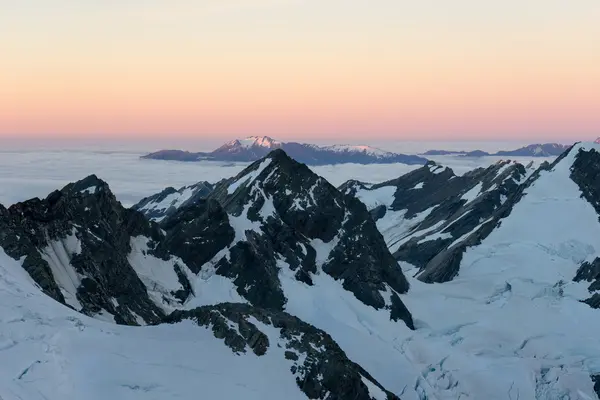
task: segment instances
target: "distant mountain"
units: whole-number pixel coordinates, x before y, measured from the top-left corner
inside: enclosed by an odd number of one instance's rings
[[[183,187],[177,190],[171,186],[158,193],[148,197],[144,198],[132,208],[143,213],[149,218],[159,222],[167,216],[173,214],[178,208],[192,204],[208,196],[214,188],[214,185],[208,182],[200,182],[195,184]]]
[[[371,164],[401,163],[412,165],[424,165],[427,161],[424,157],[413,155],[408,155],[390,152],[366,145],[343,145],[321,146],[291,142],[280,142],[266,136],[252,136],[247,138],[230,141],[212,152],[201,152],[195,153],[179,150],[162,150],[142,156],[143,159],[168,160],[192,162],[205,160],[216,161],[253,162],[265,157],[273,150],[282,149],[292,158],[299,162],[314,166],[346,163]]]
[[[429,150],[425,152],[424,151],[423,155],[435,156],[448,155],[460,155],[465,154],[468,152],[466,151],[460,151],[440,150]]]
[[[546,144],[534,144],[523,147],[516,150],[510,151],[500,151],[494,154],[498,156],[523,156],[546,157],[558,156],[571,147],[571,145],[567,145],[555,143],[548,143]]]
[[[428,156],[451,155],[455,155],[467,157],[501,156],[538,157],[551,157],[560,155],[571,146],[555,143],[547,143],[545,144],[533,144],[519,148],[515,150],[503,151],[499,151],[495,153],[491,153],[480,150],[468,151],[458,151],[436,150],[432,150],[426,151],[423,155]]]

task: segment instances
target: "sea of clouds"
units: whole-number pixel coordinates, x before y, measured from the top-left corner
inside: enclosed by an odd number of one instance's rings
[[[170,185],[176,188],[202,181],[214,182],[234,176],[246,167],[249,163],[232,163],[206,162],[190,163],[139,159],[141,155],[158,148],[147,143],[123,145],[119,143],[104,142],[76,146],[58,143],[50,144],[2,143],[0,150],[0,204],[6,206],[35,197],[44,197],[54,190],[62,188],[67,184],[93,174],[106,181],[119,200],[126,206],[131,206],[144,197],[155,193]],[[345,164],[315,167],[311,168],[318,174],[337,186],[350,179],[376,183],[396,178],[418,167],[401,164],[371,165]],[[472,158],[453,156],[438,156],[429,158],[452,168],[458,175],[478,167],[487,166],[501,159],[496,157]],[[429,148],[440,148],[449,149],[449,143],[419,143],[389,145],[389,150],[417,153]],[[487,141],[480,144],[469,143],[467,150],[474,148],[493,150],[497,148],[516,148],[514,143],[495,143],[493,147]],[[544,159],[517,158],[519,162],[527,163],[532,160],[540,164]],[[461,147],[455,143],[452,148]]]

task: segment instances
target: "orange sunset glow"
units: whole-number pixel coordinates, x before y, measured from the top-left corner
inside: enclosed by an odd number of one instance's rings
[[[357,139],[368,135],[382,139],[563,138],[598,135],[600,127],[600,1],[509,1],[494,5],[472,0],[450,2],[364,1],[185,1],[162,2],[156,1],[92,2],[30,0],[2,6],[0,46],[0,136],[155,136],[210,137],[255,134],[307,138],[344,136]]]

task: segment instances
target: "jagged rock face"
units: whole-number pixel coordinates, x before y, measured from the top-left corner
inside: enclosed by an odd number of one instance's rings
[[[131,251],[130,238],[135,235],[157,239],[161,236],[158,227],[150,223],[139,213],[125,209],[118,203],[106,184],[93,175],[83,180],[52,193],[44,200],[34,199],[0,211],[0,245],[11,257],[23,260],[23,266],[44,291],[56,300],[89,315],[94,315],[106,312],[113,315],[118,323],[137,324],[141,322],[157,322],[164,313],[149,299],[144,285],[126,259]]]
[[[600,215],[600,153],[594,149],[587,151],[580,149],[577,154],[571,169],[571,178],[579,187],[582,192],[582,195],[596,210]]]
[[[357,317],[368,315],[394,329],[414,328],[412,317],[398,295],[408,291],[408,283],[389,251],[364,205],[354,198],[346,197],[305,166],[292,161],[282,152],[275,152],[230,181],[221,183],[207,199],[199,199],[176,208],[158,224],[149,220],[139,211],[123,208],[103,181],[93,175],[53,193],[43,200],[35,199],[6,209],[0,206],[0,245],[10,257],[21,260],[24,268],[45,292],[58,301],[88,315],[120,324],[158,324],[191,317],[204,326],[211,324],[216,335],[226,339],[226,344],[240,352],[247,347],[259,356],[281,346],[301,390],[310,398],[346,399],[397,398],[385,390],[362,368],[349,360],[333,339],[322,331],[283,312],[293,296],[302,293],[295,305],[321,298],[320,291],[329,290],[357,309]],[[250,304],[216,305],[235,290],[234,300]],[[325,314],[334,315],[336,308],[321,304]],[[177,312],[165,320],[165,314],[186,308],[193,310]],[[195,309],[204,303],[213,305]]]
[[[390,249],[398,260],[407,262],[419,268],[418,278],[425,282],[442,282],[450,280],[456,276],[464,248],[477,242],[486,237],[498,220],[507,214],[527,177],[532,171],[527,171],[521,164],[505,161],[486,168],[479,168],[457,177],[451,169],[440,166],[432,162],[397,179],[376,185],[370,185],[358,182],[350,182],[343,185],[341,189],[363,201],[369,208]]]
[[[148,218],[152,220],[159,221],[163,220],[165,217],[173,214],[181,207],[193,204],[200,200],[205,198],[212,192],[214,185],[208,182],[200,182],[193,185],[185,186],[177,190],[171,187],[166,188],[161,192],[143,199],[131,208],[143,213]]]
[[[217,186],[209,198],[220,202],[229,215],[230,223],[236,231],[236,237],[225,253],[210,262],[216,267],[216,273],[233,279],[239,294],[257,306],[282,310],[286,302],[286,296],[281,288],[280,272],[283,267],[291,270],[296,280],[312,286],[312,274],[325,273],[342,283],[343,287],[364,303],[377,309],[388,308],[395,319],[402,319],[412,328],[412,318],[396,294],[408,291],[408,283],[386,245],[364,205],[354,198],[343,195],[326,181],[316,175],[307,167],[291,159],[281,150],[276,150],[263,160],[256,162],[236,177]],[[389,287],[394,292],[391,302],[387,302],[382,295]]]
[[[582,301],[591,307],[596,309],[600,308],[600,257],[591,262],[584,262],[578,270],[576,275],[573,280],[576,282],[586,281],[591,283],[587,290],[591,293],[591,297]]]
[[[44,200],[34,200],[3,210],[1,244],[12,257],[23,258],[23,266],[45,291],[55,299],[87,314],[113,316],[118,323],[136,324],[155,322],[164,312],[194,304],[201,305],[222,301],[247,301],[256,306],[283,311],[289,299],[281,280],[286,278],[311,288],[315,276],[326,274],[363,303],[377,310],[386,310],[393,321],[402,320],[413,329],[412,317],[398,296],[408,290],[408,283],[363,204],[354,198],[345,196],[307,167],[292,160],[282,151],[275,151],[268,157],[252,165],[235,178],[219,184],[208,198],[178,203],[159,224],[148,221],[139,211],[123,209],[105,183],[94,175],[54,193]],[[225,292],[212,298],[196,285],[205,285],[215,274],[229,281],[239,297],[231,297]]]
[[[176,323],[188,319],[195,321],[200,326],[212,328],[215,337],[223,339],[226,345],[239,355],[250,351],[260,357],[277,348],[284,348],[284,358],[290,363],[290,371],[295,377],[299,388],[311,399],[399,399],[395,395],[387,391],[368,374],[363,368],[349,360],[344,352],[328,334],[286,313],[263,309],[243,304],[228,303],[215,306],[206,306],[187,311],[176,311],[163,320],[168,323]]]
[[[195,274],[199,273],[203,265],[211,259],[220,251],[233,241],[235,232],[229,224],[228,216],[218,202],[211,200],[200,200],[188,206],[184,206],[161,223],[161,227],[168,233],[160,243],[157,249],[157,254],[165,255],[170,254],[180,257]]]
[[[594,149],[585,150],[579,149],[572,164],[570,178],[578,185],[583,197],[592,205],[598,214],[600,214],[600,154]],[[586,281],[591,283],[588,289],[591,295],[588,299],[582,300],[592,308],[600,308],[600,258],[596,258],[591,262],[586,262],[582,263],[573,280],[576,282]],[[567,153],[557,161],[562,160]],[[597,386],[599,383],[595,380]]]
[[[598,396],[600,399],[600,375],[592,375],[591,377],[592,381],[594,384],[594,390],[595,392]]]

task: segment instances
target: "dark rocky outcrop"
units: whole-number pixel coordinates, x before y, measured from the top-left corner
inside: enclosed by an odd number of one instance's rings
[[[254,307],[244,304],[227,303],[214,306],[201,307],[188,311],[177,311],[166,317],[163,322],[176,323],[187,319],[195,321],[199,326],[211,329],[216,337],[224,340],[225,344],[235,352],[241,354],[251,351],[258,356],[262,356],[269,352],[282,351],[284,359],[289,362],[290,370],[294,375],[299,388],[311,399],[343,399],[370,400],[376,396],[369,392],[369,388],[364,381],[368,381],[391,400],[399,398],[387,391],[361,367],[349,360],[344,352],[328,334],[286,313]],[[274,328],[278,333],[278,337],[269,336],[264,327]]]
[[[217,184],[206,199],[198,198],[172,206],[159,224],[150,221],[136,210],[123,208],[105,183],[93,175],[53,193],[43,200],[35,199],[0,211],[0,244],[13,258],[23,258],[23,266],[48,295],[89,315],[108,313],[120,324],[152,323],[163,317],[163,309],[182,306],[195,295],[193,281],[198,274],[207,280],[214,273],[231,281],[239,295],[256,307],[284,311],[288,299],[280,279],[294,279],[310,287],[318,275],[326,274],[363,303],[378,310],[387,310],[392,320],[401,320],[414,329],[411,315],[398,296],[409,289],[408,282],[387,247],[366,207],[355,198],[343,194],[304,165],[293,160],[281,150],[275,150],[267,157],[251,165],[235,177]],[[152,280],[155,273],[147,270],[146,262],[170,275],[169,288]],[[153,198],[160,201],[178,192],[168,189]],[[171,283],[174,275],[180,285]]]
[[[600,399],[600,374],[596,375],[592,375],[591,378],[591,379],[594,384],[594,390],[595,392],[598,396]]]
[[[594,149],[587,151],[580,149],[575,156],[575,159],[571,168],[571,178],[579,187],[582,193],[582,197],[586,199],[595,209],[600,216],[600,153]]]
[[[106,183],[93,175],[50,194],[45,200],[34,199],[0,210],[0,246],[14,259],[23,259],[23,266],[45,293],[56,300],[75,308],[74,303],[80,303],[82,313],[94,315],[104,310],[113,315],[117,323],[138,324],[138,316],[146,322],[157,322],[164,314],[148,297],[146,288],[130,265],[127,258],[131,250],[130,243],[131,237],[142,236],[159,240],[160,228],[146,220],[141,213],[123,208],[110,191]],[[66,292],[57,283],[60,278],[52,272],[51,262],[57,270],[74,270],[76,276],[70,278],[81,282],[73,282],[75,293],[68,293],[73,299],[69,301],[65,298]]]
[[[367,198],[370,194],[389,188],[393,189],[393,198],[386,204],[381,204],[370,210],[380,225],[385,226],[386,241],[396,259],[407,262],[419,268],[418,278],[425,282],[443,282],[453,279],[457,274],[463,251],[467,246],[478,243],[489,233],[499,218],[504,215],[513,203],[528,173],[523,165],[505,160],[486,168],[479,168],[460,176],[455,175],[451,169],[430,162],[425,166],[404,175],[396,179],[375,185],[369,185],[358,182],[349,182],[340,187],[349,195]],[[396,218],[399,222],[397,228],[388,225],[387,218]]]
[[[594,308],[600,308],[600,293],[596,293],[600,290],[600,258],[596,258],[591,262],[584,262],[578,270],[576,275],[573,280],[576,282],[586,281],[591,283],[588,289],[592,296],[584,301],[582,301]]]
[[[212,192],[214,185],[208,182],[199,182],[195,184],[183,187],[178,190],[172,187],[168,187],[159,193],[144,198],[132,207],[135,210],[142,212],[148,219],[159,221],[176,212],[179,208],[196,203],[200,200],[204,199]]]
[[[283,267],[289,270],[294,279],[312,287],[315,274],[327,273],[362,302],[377,309],[389,309],[391,319],[403,321],[413,329],[412,317],[398,296],[408,290],[408,283],[396,261],[390,253],[370,214],[361,202],[350,196],[345,196],[329,183],[312,172],[308,167],[293,160],[283,150],[275,150],[267,157],[252,164],[235,177],[217,184],[207,199],[185,204],[162,220],[160,224],[166,235],[157,246],[154,254],[166,259],[171,255],[180,258],[192,272],[197,274],[208,268],[232,281],[239,295],[258,307],[283,311],[288,300],[280,282]],[[391,290],[393,301],[387,303],[381,293]]]
[[[160,225],[167,233],[160,243],[157,249],[157,254],[165,255],[170,254],[180,257],[193,273],[199,273],[203,265],[210,260],[220,251],[233,241],[235,233],[229,222],[228,216],[219,203],[213,200],[198,200],[198,201],[182,207],[173,214],[162,221]]]
[[[500,196],[505,196],[504,202],[494,203],[498,198],[498,192],[485,196],[473,202],[476,207],[474,211],[482,216],[478,221],[484,222],[468,234],[462,236],[460,241],[453,243],[434,256],[422,269],[418,277],[421,281],[428,283],[449,281],[455,277],[458,273],[463,254],[468,247],[479,245],[495,228],[501,224],[501,220],[509,216],[513,208],[522,198],[526,189],[532,185],[539,177],[541,172],[554,168],[568,153],[568,150],[551,164],[544,163],[525,180],[525,171],[522,165],[518,164],[509,173],[513,177],[509,181],[505,178],[499,185],[496,179],[490,184],[498,184]],[[477,207],[480,202],[488,202],[491,200],[494,206],[490,207],[484,203]]]
[[[363,204],[354,198],[344,195],[326,181],[315,174],[305,165],[294,161],[281,150],[274,150],[266,159],[254,163],[236,177],[217,186],[209,198],[220,202],[231,218],[251,221],[261,228],[253,231],[245,231],[243,241],[234,244],[229,257],[224,257],[216,264],[218,273],[233,278],[240,294],[257,306],[271,308],[282,309],[286,299],[280,289],[278,273],[280,268],[291,268],[297,280],[312,286],[311,275],[317,273],[319,269],[341,282],[342,286],[364,303],[378,309],[389,307],[394,316],[402,316],[407,325],[412,327],[412,320],[399,298],[391,305],[386,305],[381,293],[389,287],[399,294],[408,291],[408,283],[388,249],[372,218]],[[261,288],[258,295],[252,292],[257,285]],[[327,249],[327,254],[319,255],[323,248]],[[285,261],[282,267],[278,260]]]
[[[579,282],[583,281],[592,282],[588,289],[591,293],[595,291],[600,290],[600,258],[596,258],[591,262],[585,262],[580,266],[574,279],[575,282]]]
[[[310,288],[317,276],[328,276],[364,304],[389,313],[390,320],[403,322],[414,330],[412,316],[398,295],[408,291],[408,283],[390,252],[365,206],[355,198],[344,195],[305,166],[292,160],[282,151],[275,151],[267,158],[252,165],[235,178],[217,184],[209,196],[173,206],[159,223],[151,221],[140,212],[122,207],[105,183],[93,175],[54,192],[44,199],[34,199],[6,208],[0,206],[0,246],[13,258],[22,260],[22,266],[46,294],[58,301],[85,314],[104,319],[112,317],[115,323],[127,325],[173,323],[187,318],[209,328],[234,351],[241,354],[250,351],[259,357],[270,351],[280,351],[301,389],[309,398],[346,399],[370,399],[382,393],[390,399],[398,398],[386,391],[362,368],[350,360],[328,334],[284,312],[290,294],[284,291],[281,279],[293,279]],[[250,304],[222,304],[166,314],[165,310],[187,307],[194,298],[197,281],[216,274],[229,279],[237,291]],[[168,272],[168,293],[155,277],[161,277]],[[167,190],[155,198],[160,202],[177,191]],[[280,333],[272,337],[273,327]]]
[[[570,153],[570,147],[551,164],[546,162],[533,172],[531,163],[526,167],[518,163],[503,161],[486,168],[479,168],[457,177],[451,169],[429,162],[423,167],[408,173],[396,179],[375,185],[350,180],[339,188],[348,195],[354,196],[374,205],[370,211],[384,234],[386,242],[396,259],[418,267],[416,277],[425,283],[445,282],[453,279],[458,273],[463,254],[468,247],[480,244],[511,212],[513,208],[521,199],[526,189],[537,180],[541,172],[551,170]],[[572,179],[578,183],[585,198],[600,211],[600,193],[597,189],[600,185],[600,152],[579,152],[572,169]]]

